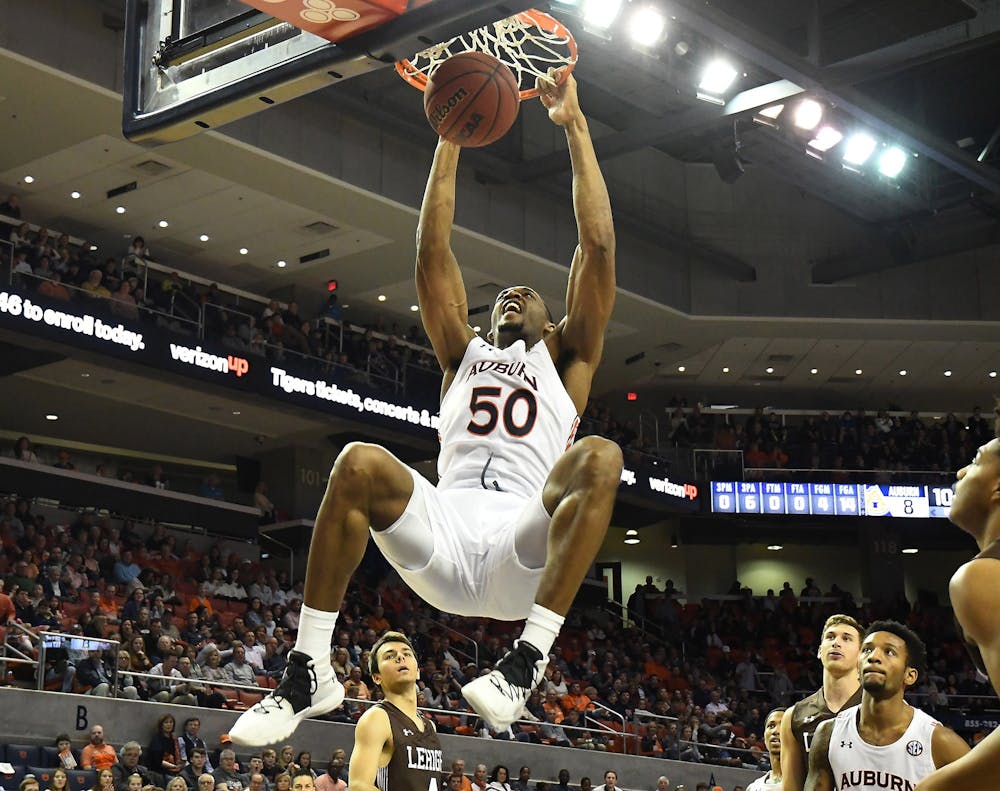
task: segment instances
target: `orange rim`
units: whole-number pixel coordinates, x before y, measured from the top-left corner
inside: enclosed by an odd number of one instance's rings
[[[532,8],[516,15],[518,19],[549,34],[565,38],[563,43],[569,55],[557,69],[557,83],[563,84],[577,63],[578,53],[576,42],[569,30],[560,21],[545,13]],[[426,89],[429,74],[413,65],[411,59],[402,59],[395,64],[396,72],[412,86],[422,91]],[[524,100],[537,97],[540,92],[533,86],[519,91],[520,99]],[[537,74],[537,70],[529,69],[530,74]],[[470,51],[468,48],[460,51]]]

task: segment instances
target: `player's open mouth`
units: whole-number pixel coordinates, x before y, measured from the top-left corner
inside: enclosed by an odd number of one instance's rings
[[[843,659],[844,657],[842,653],[836,651],[832,651],[827,655],[831,659]]]
[[[504,302],[502,306],[502,313],[512,312],[521,313],[521,309],[520,305],[517,301],[513,300],[509,300]]]

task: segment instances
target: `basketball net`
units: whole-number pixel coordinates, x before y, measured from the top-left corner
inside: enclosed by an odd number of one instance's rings
[[[517,79],[522,101],[539,95],[535,83],[537,78],[551,80],[558,69],[558,82],[564,81],[577,62],[577,45],[571,33],[557,20],[545,13],[532,9],[469,32],[423,50],[411,58],[397,62],[396,69],[400,76],[416,88],[424,91],[429,77],[438,66],[450,57],[463,52],[478,51],[492,55],[511,69]]]

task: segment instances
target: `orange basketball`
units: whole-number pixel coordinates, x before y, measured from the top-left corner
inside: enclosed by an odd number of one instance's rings
[[[461,146],[476,147],[487,145],[497,140],[510,129],[517,117],[520,100],[518,83],[511,70],[504,64],[489,54],[473,51],[458,54],[449,58],[436,68],[429,78],[424,95],[425,112],[432,127],[441,137]]]

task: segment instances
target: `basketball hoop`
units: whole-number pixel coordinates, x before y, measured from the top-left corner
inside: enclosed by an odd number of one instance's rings
[[[577,45],[571,33],[562,23],[547,14],[531,9],[428,48],[409,59],[403,59],[396,63],[396,71],[409,83],[423,92],[431,74],[446,59],[461,52],[476,51],[488,53],[509,67],[517,78],[522,100],[539,96],[534,80],[539,77],[551,79],[552,70],[559,70],[559,82],[564,81],[577,62]]]

